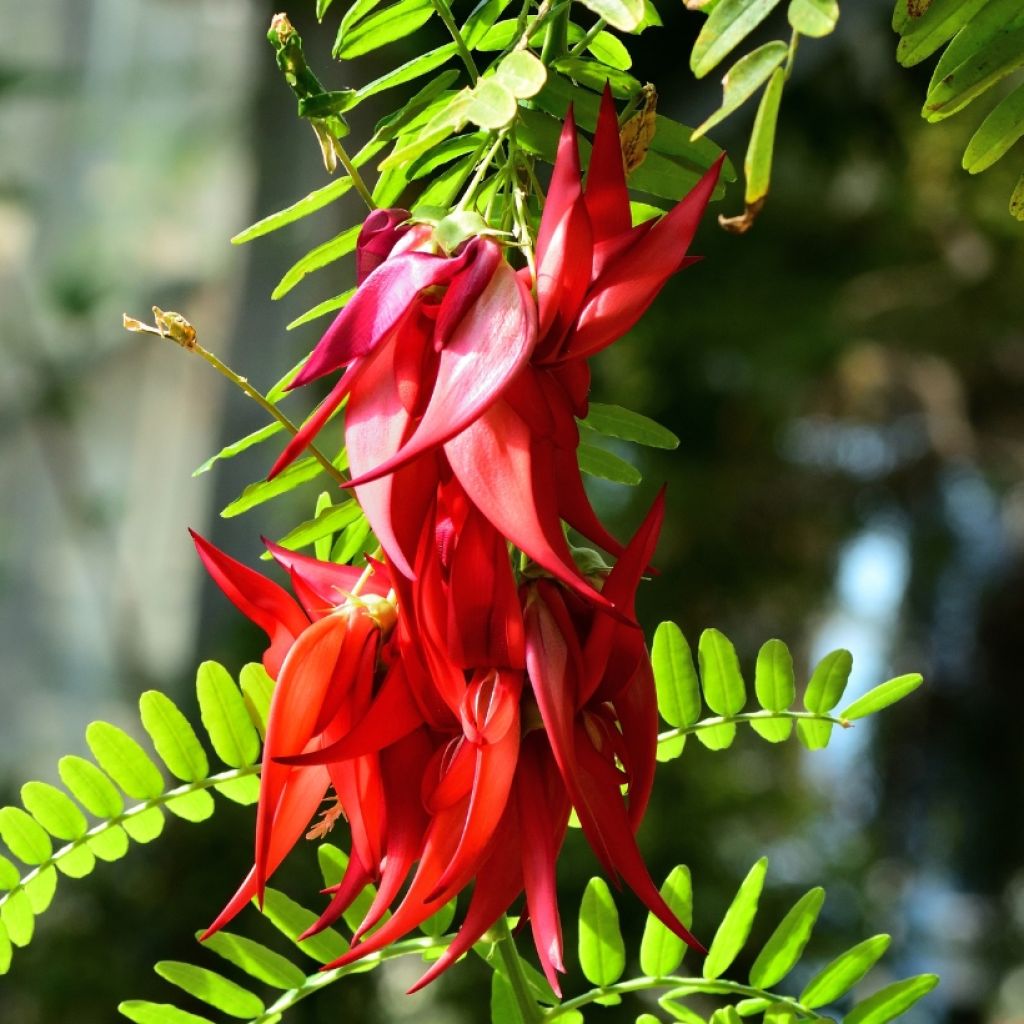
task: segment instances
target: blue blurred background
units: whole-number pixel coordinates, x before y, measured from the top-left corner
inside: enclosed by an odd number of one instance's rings
[[[709,217],[696,246],[708,259],[676,280],[632,336],[599,358],[593,397],[646,411],[683,438],[676,453],[628,452],[645,474],[637,491],[601,484],[594,493],[622,533],[634,526],[662,480],[670,487],[660,575],[644,595],[645,622],[674,617],[692,640],[713,624],[734,639],[748,671],[763,640],[778,635],[794,648],[800,678],[826,649],[847,646],[856,657],[852,692],[904,671],[922,670],[928,685],[898,708],[838,736],[824,753],[771,747],[749,734],[718,755],[693,745],[663,770],[642,844],[659,879],[678,861],[694,870],[698,931],[709,932],[749,865],[764,852],[772,858],[761,937],[798,893],[821,882],[830,893],[807,968],[878,930],[895,935],[889,966],[871,980],[936,970],[944,983],[914,1014],[918,1022],[1024,1022],[1024,701],[1018,647],[1024,602],[1024,331],[1021,320],[1024,228],[1004,211],[1017,170],[1007,166],[971,180],[958,166],[972,124],[926,125],[917,114],[927,74],[896,67],[888,0],[845,0],[836,36],[804,45],[783,105],[772,196],[750,235],[728,236]],[[84,752],[83,727],[96,717],[137,729],[137,694],[156,686],[193,711],[192,678],[199,659],[216,656],[234,669],[259,654],[259,641],[201,575],[185,530],[190,524],[245,561],[257,558],[259,532],[275,535],[309,514],[318,486],[236,520],[218,520],[217,510],[268,467],[263,448],[194,481],[190,472],[221,444],[261,425],[260,411],[198,361],[171,346],[120,331],[121,312],[143,316],[153,303],[187,314],[208,346],[265,389],[317,340],[320,323],[285,332],[288,321],[350,283],[351,265],[321,271],[276,304],[268,293],[294,259],[362,214],[346,201],[243,249],[229,246],[231,234],[325,182],[317,148],[263,41],[273,6],[253,0],[0,0],[6,39],[0,54],[0,630],[0,788],[9,800],[25,778],[55,779],[59,755]],[[83,882],[67,883],[0,987],[0,1021],[22,1024],[111,1021],[122,997],[170,998],[150,969],[156,959],[195,956],[193,932],[208,921],[248,865],[252,812],[228,807],[201,827],[173,821],[160,841]],[[414,1000],[401,995],[416,967],[405,964],[336,986],[290,1015],[301,1020],[477,1022],[484,971],[468,963]],[[639,40],[636,74],[659,85],[660,110],[693,125],[717,104],[717,82],[695,83],[680,63],[701,19],[666,3],[665,27]],[[345,68],[328,60],[332,29],[316,27],[306,0],[288,10],[329,87],[361,84],[380,72],[379,56]],[[595,861],[572,835],[563,873],[567,925]],[[716,136],[741,161],[750,117],[736,116]],[[618,901],[634,949],[644,915],[629,896]],[[309,870],[292,866],[293,893],[312,895]],[[624,1008],[607,1008],[592,1020],[632,1021]],[[739,211],[737,185],[714,213]]]

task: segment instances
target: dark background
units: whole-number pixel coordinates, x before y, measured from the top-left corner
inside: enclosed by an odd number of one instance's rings
[[[751,862],[770,855],[769,885],[754,936],[763,938],[797,895],[820,882],[830,893],[803,972],[874,932],[893,932],[893,948],[872,984],[923,970],[941,973],[944,983],[914,1014],[915,1021],[1024,1021],[1024,866],[1019,639],[1024,600],[1024,333],[1021,326],[1022,226],[1006,215],[1014,158],[976,179],[959,170],[960,153],[980,114],[929,127],[917,115],[929,69],[898,69],[888,3],[846,0],[835,36],[803,42],[783,103],[771,198],[751,233],[739,239],[706,222],[696,247],[708,258],[672,283],[636,332],[597,360],[594,396],[651,414],[683,438],[677,452],[628,451],[646,477],[637,491],[604,484],[594,490],[622,533],[634,526],[662,480],[668,482],[669,508],[657,579],[642,598],[646,623],[674,617],[693,642],[712,624],[734,639],[749,677],[759,644],[776,635],[793,646],[800,680],[825,650],[845,645],[856,657],[851,693],[904,671],[922,670],[928,684],[907,701],[812,754],[742,733],[730,752],[711,754],[692,740],[681,759],[663,767],[641,843],[657,879],[684,861],[695,875],[697,932],[707,937]],[[265,388],[318,338],[317,323],[286,335],[285,323],[349,283],[349,264],[319,272],[276,305],[267,295],[292,260],[361,214],[345,202],[239,251],[226,245],[230,234],[324,183],[317,150],[261,38],[273,8],[254,1],[54,0],[17,11],[18,41],[0,56],[0,344],[3,350],[0,578],[5,670],[0,686],[0,775],[8,799],[26,777],[53,780],[59,754],[84,751],[82,728],[95,716],[132,726],[137,693],[155,684],[193,712],[191,677],[200,658],[217,656],[234,670],[260,652],[258,640],[197,572],[184,526],[195,525],[239,557],[254,560],[258,532],[276,533],[307,512],[317,489],[228,523],[215,512],[268,465],[262,448],[195,482],[188,475],[210,450],[260,424],[259,411],[184,353],[118,331],[121,310],[180,309],[198,325],[204,342]],[[66,881],[0,988],[0,1021],[21,1024],[112,1021],[120,998],[175,998],[149,968],[158,958],[205,959],[192,940],[247,868],[253,812],[221,802],[218,815],[200,827],[171,820],[162,839],[82,882]],[[289,1014],[296,1021],[480,1021],[485,969],[469,961],[413,1000],[400,994],[416,975],[410,963],[336,985]],[[718,102],[717,81],[693,82],[684,62],[701,16],[663,4],[664,26],[637,41],[635,74],[658,85],[663,112],[695,124]],[[363,83],[380,70],[379,56],[342,69],[326,57],[339,14],[318,30],[304,2],[289,10],[330,87]],[[574,907],[596,862],[574,834],[562,859],[563,911],[572,948]],[[752,112],[735,116],[714,135],[741,164]],[[308,849],[282,875],[283,887],[312,903]],[[630,948],[637,949],[644,915],[629,894],[618,900]],[[591,1009],[587,1020],[632,1021],[626,1009]],[[712,212],[739,212],[739,185]],[[584,987],[574,962],[566,988]]]

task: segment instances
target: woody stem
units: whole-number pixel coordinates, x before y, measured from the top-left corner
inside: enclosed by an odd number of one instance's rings
[[[496,945],[524,1024],[539,1024],[541,1017],[538,1005],[530,994],[528,984],[521,960],[506,917],[502,915],[492,928],[498,937]]]
[[[289,432],[293,435],[297,434],[299,429],[277,406],[259,391],[245,378],[240,376],[211,352],[197,342],[190,348],[223,376],[237,386]],[[347,478],[319,448],[310,443],[309,450],[327,473],[343,486],[347,485]]]

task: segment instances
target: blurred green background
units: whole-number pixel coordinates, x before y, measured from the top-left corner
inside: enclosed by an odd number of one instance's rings
[[[1024,709],[1017,647],[1024,606],[1024,234],[1004,208],[1018,170],[1001,165],[974,180],[958,169],[975,117],[928,127],[917,115],[928,71],[897,68],[889,0],[846,0],[835,36],[803,45],[783,105],[771,198],[748,236],[725,235],[709,216],[696,246],[708,258],[673,282],[637,331],[598,360],[593,397],[646,411],[684,439],[676,453],[629,452],[646,475],[638,491],[604,484],[594,491],[622,533],[634,526],[662,480],[670,486],[660,577],[645,590],[645,622],[674,617],[692,640],[712,624],[734,639],[747,670],[763,640],[778,635],[796,652],[800,678],[824,650],[843,645],[855,653],[852,693],[905,670],[924,671],[926,688],[815,754],[744,735],[728,753],[712,754],[694,744],[663,769],[641,843],[659,880],[679,861],[694,871],[697,933],[708,935],[748,867],[763,852],[772,857],[760,938],[799,893],[821,882],[829,894],[805,971],[868,934],[893,932],[892,974],[938,971],[944,983],[912,1016],[916,1022],[1024,1022]],[[181,350],[120,331],[120,313],[178,308],[198,326],[204,343],[265,389],[317,339],[321,324],[284,331],[293,317],[349,284],[350,264],[317,273],[278,304],[268,294],[295,258],[362,215],[354,199],[239,250],[228,245],[230,234],[324,183],[318,150],[262,40],[273,6],[256,0],[0,0],[6,39],[0,58],[0,625],[0,795],[9,800],[27,777],[54,780],[59,755],[84,752],[83,726],[97,716],[135,728],[137,694],[156,685],[194,711],[191,681],[198,660],[216,656],[234,669],[260,652],[258,639],[200,574],[184,527],[189,524],[251,562],[260,532],[276,535],[309,512],[317,486],[235,521],[219,521],[215,512],[269,464],[262,448],[196,481],[190,471],[221,444],[261,425],[259,410]],[[194,931],[208,922],[249,865],[253,812],[220,803],[219,814],[199,827],[171,819],[162,839],[82,882],[64,882],[34,941],[0,982],[2,1024],[112,1022],[120,998],[174,998],[150,968],[157,959],[195,957]],[[402,995],[417,967],[405,962],[335,986],[290,1014],[290,1021],[480,1022],[486,970],[469,962],[414,999]],[[717,82],[694,83],[682,60],[702,19],[675,2],[661,5],[666,26],[637,41],[637,77],[657,83],[662,111],[693,125],[718,103]],[[317,29],[306,0],[288,9],[329,88],[369,81],[380,64],[329,65],[330,27]],[[572,946],[574,909],[595,861],[574,833],[562,858],[563,910]],[[312,904],[311,850],[285,871],[283,887]],[[715,136],[741,163],[751,114],[732,118]],[[644,916],[628,894],[619,905],[634,950]],[[632,1021],[625,1008],[592,1009],[588,1021]],[[739,212],[740,185],[713,212]],[[431,25],[402,56],[427,48]],[[566,990],[585,987],[573,963]]]

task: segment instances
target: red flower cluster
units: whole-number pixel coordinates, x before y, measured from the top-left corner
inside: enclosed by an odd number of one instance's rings
[[[277,681],[267,731],[253,871],[211,928],[218,929],[255,895],[293,847],[331,787],[353,837],[348,869],[314,931],[335,920],[370,881],[379,891],[342,964],[398,939],[475,881],[458,937],[418,984],[425,984],[457,959],[525,892],[525,909],[544,970],[555,990],[563,959],[554,870],[572,809],[608,875],[624,880],[659,918],[692,945],[701,948],[657,894],[633,837],[648,801],[655,763],[657,715],[650,663],[633,608],[636,587],[653,553],[663,513],[661,496],[625,548],[607,533],[587,500],[577,464],[577,417],[586,415],[590,357],[633,326],[667,280],[687,263],[685,254],[717,177],[718,165],[664,218],[632,227],[614,106],[606,93],[584,188],[572,115],[566,123],[536,245],[537,280],[511,267],[495,240],[477,236],[450,253],[439,251],[429,226],[409,224],[405,211],[375,211],[364,224],[357,253],[358,290],[315,349],[294,387],[343,368],[338,384],[277,461],[276,473],[301,451],[346,398],[345,435],[356,494],[386,555],[365,573],[270,547],[290,574],[296,598],[196,537],[201,558],[227,596],[271,637],[264,664]],[[619,557],[606,579],[587,577],[574,563],[562,522]],[[509,543],[544,570],[518,577],[509,556]]]

